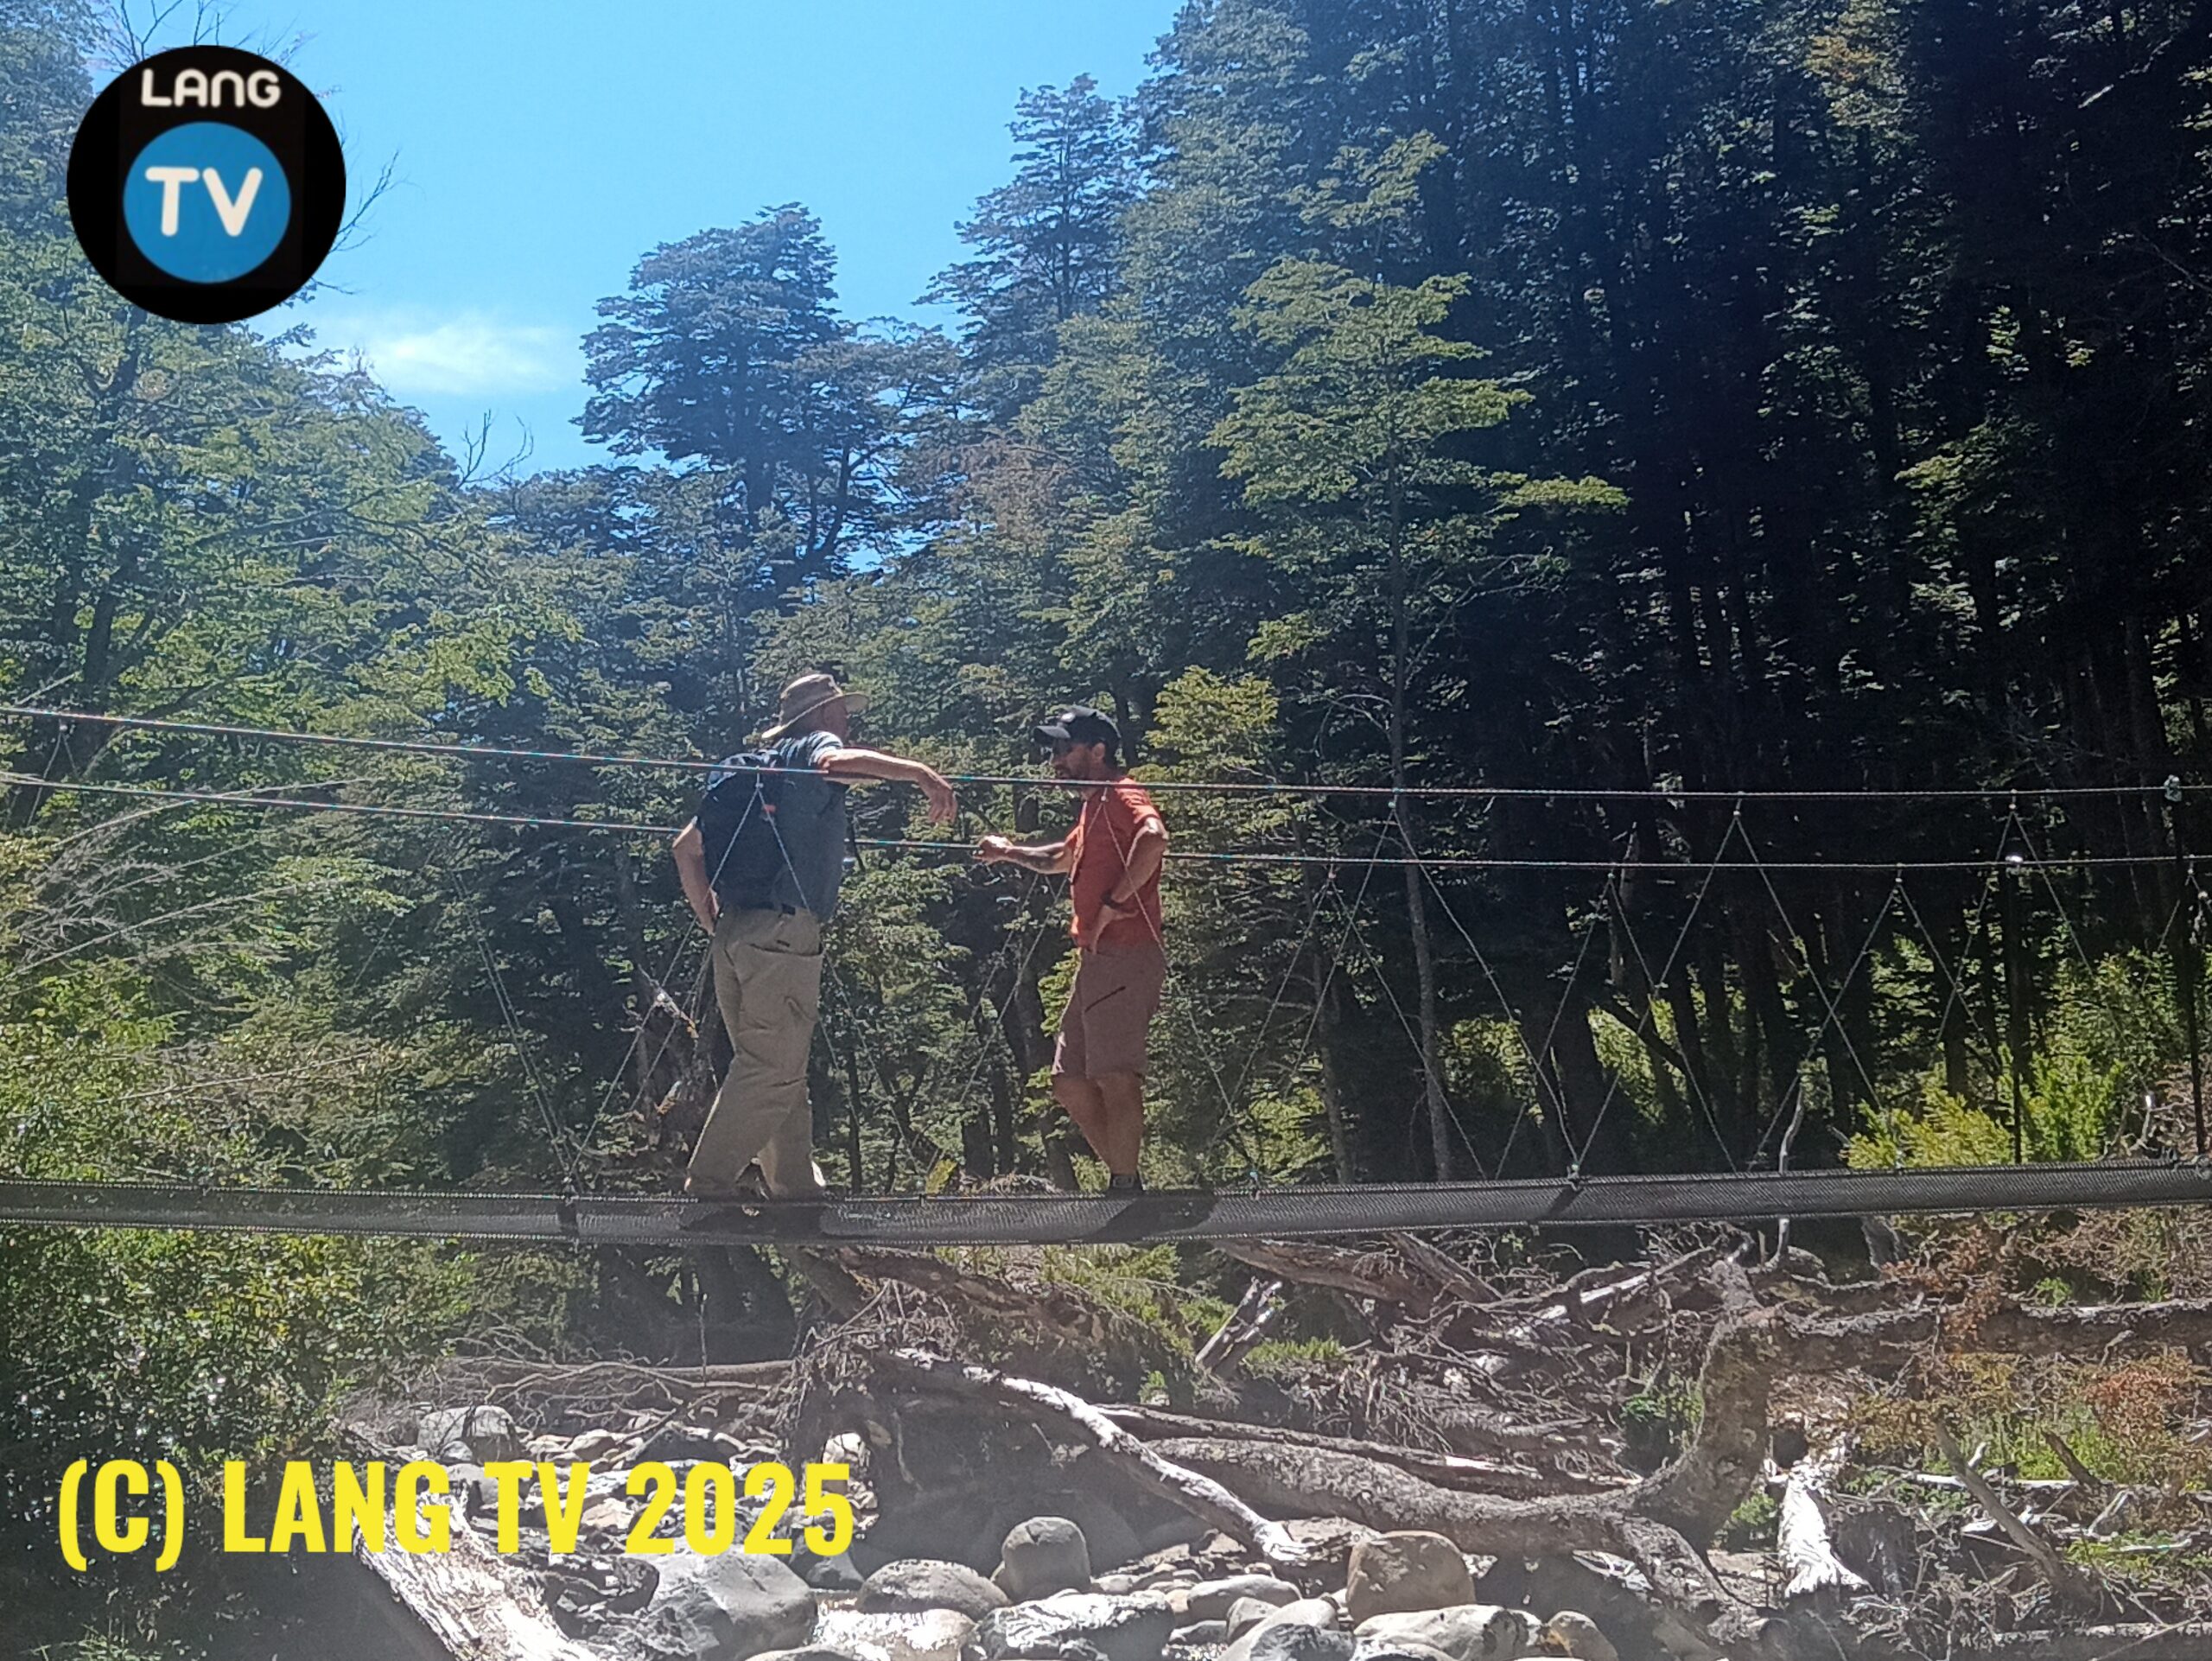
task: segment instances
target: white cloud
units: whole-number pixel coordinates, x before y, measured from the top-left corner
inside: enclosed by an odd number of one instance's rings
[[[576,385],[582,377],[579,349],[572,331],[548,327],[509,323],[480,312],[471,311],[441,318],[414,313],[315,320],[318,347],[359,355],[384,387],[397,395],[498,395],[543,391]]]

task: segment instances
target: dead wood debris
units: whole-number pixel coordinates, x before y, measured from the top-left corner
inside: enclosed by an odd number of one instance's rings
[[[1084,1461],[1094,1481],[1168,1492],[1152,1461],[1265,1518],[1337,1517],[1379,1529],[1433,1529],[1482,1556],[1622,1562],[1643,1591],[1659,1651],[1687,1656],[2044,1654],[2035,1642],[2101,1627],[2146,1654],[2184,1651],[2178,1636],[2212,1619],[2212,1589],[2179,1578],[2132,1581],[2119,1547],[2087,1563],[2072,1552],[2112,1496],[2067,1446],[2063,1480],[2031,1483],[1958,1451],[1950,1472],[1901,1468],[1879,1498],[1863,1493],[1887,1468],[1865,1452],[1835,1403],[1923,1394],[1942,1358],[1970,1354],[2101,1361],[2212,1346],[2212,1301],[2044,1307],[1962,1286],[1948,1296],[1909,1273],[1835,1281],[1802,1249],[1764,1261],[1745,1238],[1657,1240],[1647,1262],[1599,1264],[1570,1276],[1508,1274],[1452,1244],[1238,1244],[1223,1253],[1269,1282],[1354,1302],[1367,1328],[1340,1359],[1290,1380],[1199,1380],[1211,1397],[1184,1409],[1157,1401],[1088,1403],[1060,1384],[976,1365],[976,1333],[901,1357],[879,1338],[824,1337],[809,1366],[838,1352],[839,1404],[819,1428],[864,1430],[878,1451],[897,1430],[968,1417],[987,1439],[1034,1435],[1049,1446],[1090,1444],[1108,1425],[1150,1453],[1146,1462]],[[1695,1417],[1656,1468],[1637,1469],[1624,1428],[1631,1383],[1672,1368]],[[1748,1596],[1721,1537],[1742,1530],[1764,1497],[1769,1597]],[[944,1263],[912,1274],[880,1252],[859,1273],[935,1290]],[[2197,1504],[2202,1530],[2143,1558],[2168,1557],[2212,1543],[2212,1501]],[[1828,1405],[1813,1423],[1800,1405],[1815,1395]],[[963,1294],[969,1312],[992,1301]]]
[[[1643,1260],[1584,1267],[1497,1260],[1482,1238],[1226,1246],[1236,1315],[1173,1334],[1112,1284],[1020,1253],[916,1256],[873,1249],[791,1254],[825,1315],[792,1362],[700,1367],[480,1357],[451,1363],[435,1387],[441,1398],[499,1402],[537,1429],[624,1424],[626,1446],[677,1423],[808,1458],[845,1448],[886,1538],[1005,1492],[1083,1495],[1129,1519],[1138,1536],[1211,1530],[1317,1592],[1343,1584],[1283,1523],[1299,1518],[1440,1532],[1495,1568],[1485,1597],[1541,1586],[1579,1607],[1608,1607],[1633,1651],[1686,1660],[2212,1654],[2212,1498],[2198,1485],[2097,1477],[2095,1444],[2049,1429],[2058,1477],[2031,1478],[1957,1441],[1942,1392],[1948,1366],[2050,1361],[2107,1369],[2212,1351],[2212,1300],[2048,1306],[1902,1262],[1870,1278],[1833,1278],[1802,1248],[1765,1257],[1748,1236],[1713,1230],[1650,1236]],[[1251,1365],[1260,1333],[1294,1330],[1300,1309],[1354,1323],[1338,1353]],[[1916,1453],[1894,1434],[1897,1413],[1918,1414]],[[1886,1438],[1859,1422],[1870,1403],[1891,1414]],[[1656,1407],[1671,1418],[1655,1454],[1649,1423]]]

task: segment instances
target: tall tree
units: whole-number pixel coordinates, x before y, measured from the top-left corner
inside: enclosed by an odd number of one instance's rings
[[[1259,643],[1262,652],[1324,651],[1339,662],[1372,661],[1375,684],[1340,684],[1339,695],[1367,698],[1385,740],[1395,824],[1405,854],[1419,856],[1425,845],[1404,790],[1416,780],[1416,700],[1425,690],[1421,666],[1459,608],[1461,590],[1495,579],[1501,567],[1486,545],[1502,493],[1488,471],[1462,458],[1456,440],[1501,423],[1526,395],[1465,372],[1477,348],[1437,332],[1470,285],[1464,277],[1432,277],[1410,289],[1376,282],[1334,265],[1287,260],[1255,283],[1239,321],[1283,357],[1277,370],[1236,395],[1235,409],[1215,430],[1227,475],[1243,480],[1247,500],[1269,516],[1262,548],[1297,571],[1313,603]],[[1441,1058],[1443,1028],[1427,877],[1410,862],[1402,870],[1418,988],[1421,1067],[1434,1171],[1446,1180],[1460,1167]],[[1508,500],[1612,500],[1602,485],[1514,486]]]
[[[1122,214],[1137,195],[1132,124],[1123,106],[1097,93],[1094,78],[1082,74],[1063,89],[1047,85],[1021,92],[1009,130],[1015,142],[1014,179],[983,196],[958,233],[976,254],[940,273],[923,296],[924,302],[956,304],[966,315],[964,346],[980,403],[994,418],[1004,419],[1033,397],[1043,368],[1053,360],[1058,327],[1077,315],[1096,311],[1117,284]]]

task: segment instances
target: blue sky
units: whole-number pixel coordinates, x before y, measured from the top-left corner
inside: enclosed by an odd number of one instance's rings
[[[321,97],[339,128],[356,186],[391,161],[396,178],[355,245],[334,252],[321,275],[339,287],[267,315],[260,328],[312,322],[322,344],[360,351],[396,397],[421,409],[449,448],[490,412],[495,461],[531,440],[531,469],[603,459],[571,423],[583,405],[579,338],[594,323],[594,302],[621,290],[640,254],[707,226],[742,222],[764,206],[797,200],[816,212],[840,258],[839,298],[847,315],[950,320],[912,303],[932,275],[962,253],[955,223],[1010,172],[1007,123],[1020,89],[1091,73],[1110,95],[1134,91],[1177,0],[958,0],[936,4],[878,0],[649,0],[631,9],[566,0],[313,0],[304,6],[241,0],[224,10],[223,41],[280,56]]]

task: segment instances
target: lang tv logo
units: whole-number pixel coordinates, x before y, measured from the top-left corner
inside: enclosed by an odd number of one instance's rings
[[[79,127],[68,165],[67,197],[77,238],[93,266],[125,299],[180,322],[227,323],[256,315],[284,302],[308,283],[336,238],[345,197],[345,171],[335,130],[312,92],[281,67],[251,54],[225,48],[195,47],[165,52],[131,67],[100,93]]]

